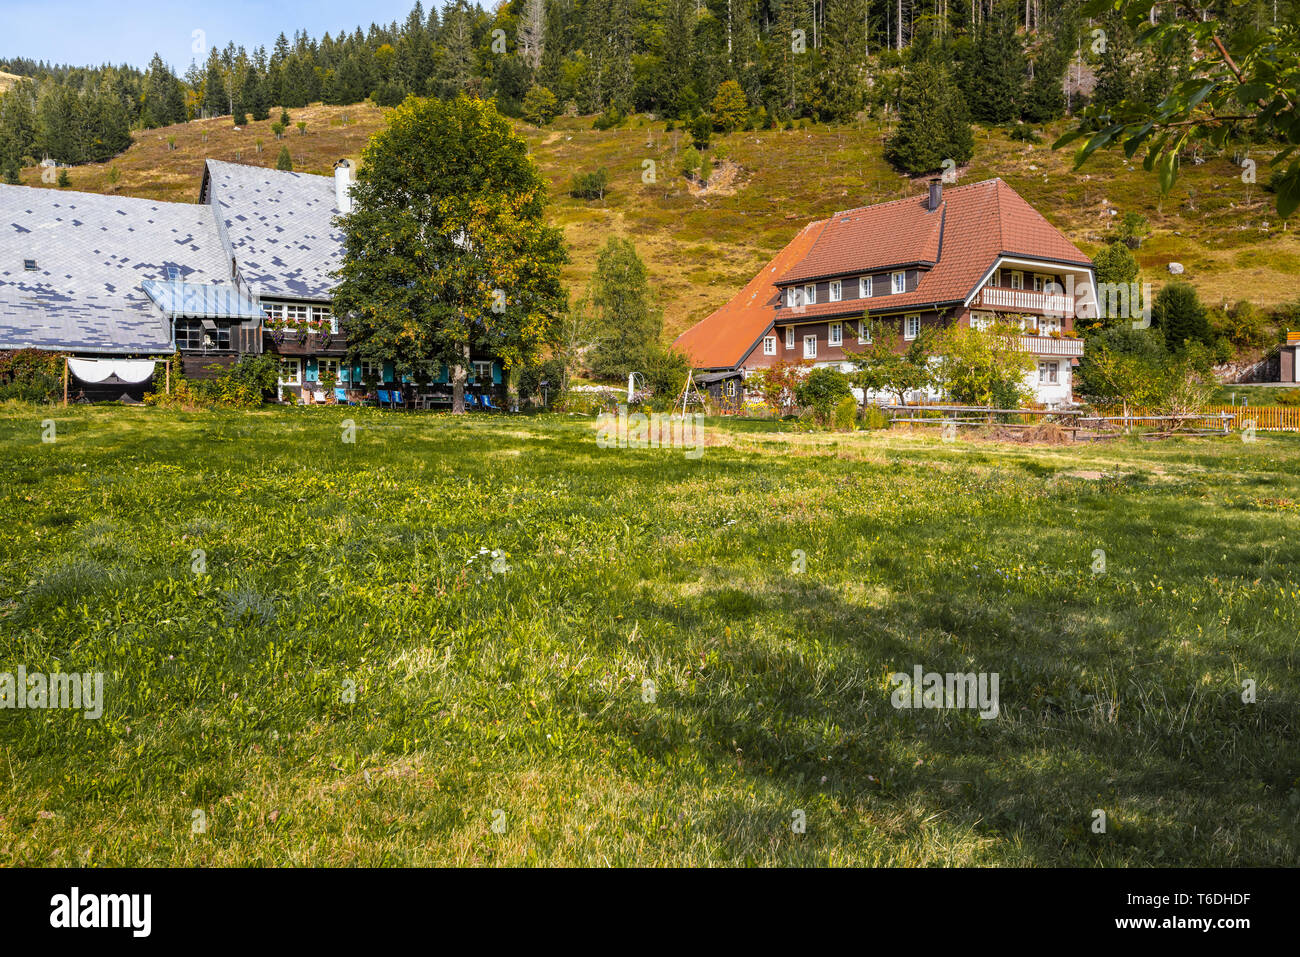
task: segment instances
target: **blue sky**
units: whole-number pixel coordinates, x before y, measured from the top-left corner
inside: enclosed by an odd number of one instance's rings
[[[78,65],[98,65],[105,62],[126,63],[143,68],[156,51],[181,75],[193,59],[204,59],[193,52],[195,30],[203,30],[207,45],[221,48],[231,41],[250,50],[261,44],[270,49],[280,32],[291,38],[295,30],[304,29],[317,38],[327,31],[333,35],[375,22],[404,21],[416,0],[368,0],[362,3],[335,0],[201,0],[189,4],[159,0],[0,0],[0,58],[19,57]],[[426,14],[431,2],[425,0]]]

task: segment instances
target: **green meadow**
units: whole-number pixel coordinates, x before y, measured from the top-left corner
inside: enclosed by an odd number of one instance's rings
[[[104,673],[103,711],[0,709],[0,865],[1294,865],[1300,840],[1300,612],[1300,440],[1275,435],[1036,447],[918,433],[797,434],[710,420],[705,451],[599,449],[591,418],[463,417],[326,409],[183,413],[109,407],[68,409],[0,407],[0,671]],[[971,709],[896,709],[891,673],[997,673],[1000,713],[988,721]]]

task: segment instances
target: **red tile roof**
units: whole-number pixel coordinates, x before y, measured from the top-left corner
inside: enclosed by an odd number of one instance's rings
[[[738,364],[771,326],[776,313],[780,295],[775,283],[782,274],[806,255],[818,238],[826,221],[818,221],[809,224],[729,302],[681,334],[674,343],[687,354],[695,368],[731,368]]]
[[[929,212],[925,195],[837,213],[827,220],[811,223],[730,302],[682,334],[675,344],[685,350],[697,368],[731,367],[739,363],[778,316],[779,285],[835,276],[855,275],[918,263],[934,265],[921,271],[917,288],[906,293],[809,305],[798,314],[800,321],[836,314],[859,314],[865,305],[876,311],[964,301],[1002,254],[1088,266],[1090,259],[1001,179],[995,179],[944,190],[940,209]]]

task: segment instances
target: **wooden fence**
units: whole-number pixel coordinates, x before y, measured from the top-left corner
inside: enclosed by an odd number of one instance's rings
[[[1226,418],[1230,430],[1244,430],[1252,421],[1257,431],[1271,431],[1300,432],[1300,407],[1274,406],[1249,407],[1225,405],[1205,406],[1200,412],[1208,420],[1213,420],[1216,425],[1219,419]],[[1129,417],[1137,418],[1159,415],[1149,410],[1131,408],[1126,411]],[[1123,418],[1124,414],[1119,407],[1108,407],[1101,411],[1104,416]]]
[[[1300,432],[1300,407],[1275,406],[1244,407],[1240,406],[1212,406],[1204,410],[1209,412],[1224,413],[1233,416],[1233,428],[1243,430],[1252,419],[1257,430],[1266,431]]]

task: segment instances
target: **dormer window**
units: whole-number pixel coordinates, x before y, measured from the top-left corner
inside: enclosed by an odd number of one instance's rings
[[[902,293],[906,291],[906,272],[896,272],[892,274],[892,293],[897,294]]]
[[[809,305],[817,303],[816,294],[816,285],[814,284],[804,285],[804,302]]]
[[[860,278],[859,283],[859,294],[860,298],[868,298],[872,296],[872,276],[865,276]]]
[[[27,271],[37,271],[37,261],[34,259],[24,259],[24,269]]]
[[[828,296],[828,301],[833,302],[841,301],[842,297],[842,282],[839,280],[834,280],[829,283]]]

